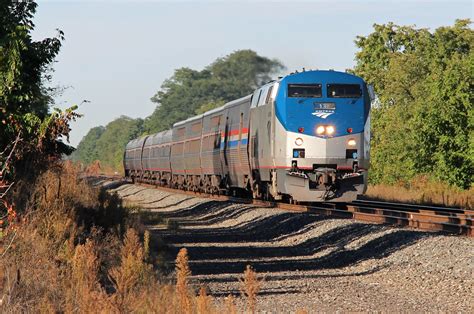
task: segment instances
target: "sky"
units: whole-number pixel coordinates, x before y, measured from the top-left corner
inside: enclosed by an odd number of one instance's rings
[[[33,40],[39,40],[57,35],[56,28],[65,32],[65,40],[56,61],[51,85],[65,87],[62,94],[55,97],[55,107],[64,108],[80,103],[79,110],[84,116],[72,125],[71,144],[75,147],[92,127],[106,124],[123,115],[135,118],[144,118],[152,113],[157,105],[149,100],[159,89],[164,80],[172,76],[175,69],[186,66],[200,71],[217,58],[226,56],[236,50],[251,49],[263,56],[280,60],[287,68],[287,73],[301,69],[331,69],[343,71],[354,66],[354,57],[357,49],[354,43],[357,35],[370,35],[374,23],[381,24],[391,22],[400,25],[412,25],[433,30],[441,26],[453,25],[455,20],[461,18],[473,18],[473,5],[471,1],[408,0],[388,1],[381,0],[323,1],[157,1],[107,0],[97,1],[39,0],[34,22]]]

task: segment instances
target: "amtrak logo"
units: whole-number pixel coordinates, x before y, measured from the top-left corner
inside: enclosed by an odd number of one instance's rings
[[[334,113],[334,111],[324,110],[325,111],[321,110],[319,110],[314,112],[311,114],[320,118],[325,119]]]
[[[336,107],[335,103],[331,102],[323,102],[325,103],[314,102],[314,112],[311,114],[313,115],[323,119],[327,118],[335,112]]]

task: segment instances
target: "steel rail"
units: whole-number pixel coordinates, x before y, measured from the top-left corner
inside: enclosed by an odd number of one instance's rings
[[[147,183],[135,183],[135,184],[152,188],[171,193],[188,195],[203,198],[240,203],[251,204],[256,206],[276,208],[287,211],[304,212],[340,218],[347,218],[362,221],[381,224],[386,224],[428,231],[435,231],[474,237],[474,211],[455,208],[448,208],[436,206],[416,205],[399,203],[376,201],[359,200],[349,203],[333,203],[327,202],[307,204],[290,204],[272,201],[268,201],[223,195],[210,194],[201,192],[189,191],[154,185]],[[119,179],[116,177],[100,177],[104,179]],[[120,178],[124,182],[132,183],[131,182]]]
[[[370,207],[374,207],[383,206],[384,208],[388,208],[401,210],[408,211],[418,211],[423,210],[432,211],[440,214],[444,213],[448,215],[453,214],[463,214],[470,215],[474,216],[474,210],[454,207],[446,207],[414,204],[400,203],[377,201],[362,199],[359,200],[355,200],[350,204],[356,204],[361,206]]]

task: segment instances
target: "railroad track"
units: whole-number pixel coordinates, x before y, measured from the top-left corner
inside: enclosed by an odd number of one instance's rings
[[[197,192],[180,190],[143,183],[137,183],[140,185],[158,189],[172,193],[177,193],[218,200],[252,204],[264,207],[269,207],[292,211],[313,213],[340,218],[346,218],[375,223],[386,224],[429,231],[439,231],[449,233],[474,237],[474,210],[455,208],[434,206],[418,205],[399,203],[364,200],[358,200],[347,203],[335,203],[327,202],[308,204],[301,204],[297,205],[270,201],[266,201],[223,195],[214,195]],[[116,177],[100,177],[103,179],[113,180],[124,179]]]

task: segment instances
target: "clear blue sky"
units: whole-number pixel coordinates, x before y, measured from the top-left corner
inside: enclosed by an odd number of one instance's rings
[[[218,57],[222,57],[238,49],[251,49],[264,56],[278,59],[285,64],[290,72],[295,69],[310,68],[344,70],[353,66],[356,49],[353,41],[357,35],[366,35],[371,32],[373,23],[386,23],[390,21],[400,25],[412,25],[433,29],[446,25],[452,25],[457,18],[473,18],[473,6],[471,1],[367,1],[363,0],[341,1],[124,1],[113,0],[93,1],[56,1],[40,0],[35,20],[36,27],[33,36],[36,40],[56,35],[56,27],[64,31],[66,39],[55,65],[53,85],[70,86],[61,96],[56,98],[56,106],[63,108],[86,99],[92,102],[80,106],[80,111],[85,116],[73,125],[71,144],[76,145],[92,126],[103,125],[122,115],[143,118],[151,114],[156,105],[150,101],[165,79],[171,77],[175,68],[186,67],[200,70]]]

